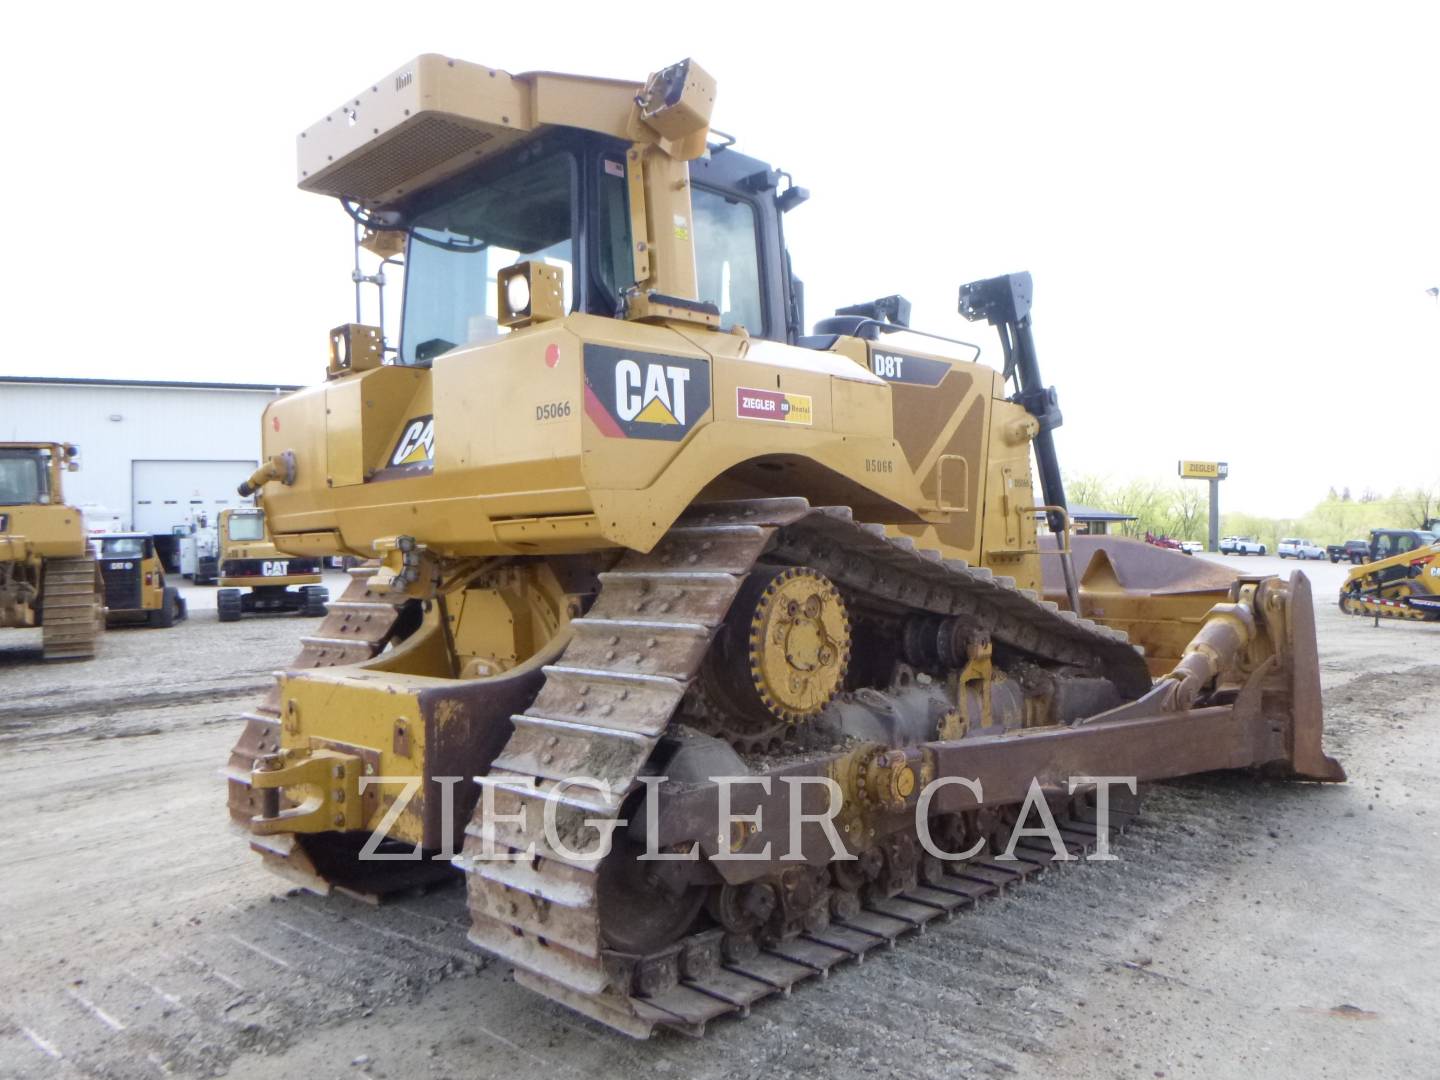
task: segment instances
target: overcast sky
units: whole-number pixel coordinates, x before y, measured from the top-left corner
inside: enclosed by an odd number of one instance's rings
[[[914,325],[981,341],[993,361],[993,332],[958,319],[955,287],[973,279],[1026,268],[1036,276],[1035,326],[1043,375],[1059,389],[1066,422],[1057,439],[1068,472],[1173,477],[1178,457],[1229,460],[1223,505],[1265,514],[1300,513],[1333,486],[1386,489],[1438,480],[1434,386],[1440,354],[1440,306],[1425,290],[1440,285],[1439,4],[864,4],[626,4],[290,4],[204,5],[51,5],[9,18],[5,38],[4,296],[8,302],[0,373],[308,383],[322,378],[327,329],[351,318],[349,223],[335,202],[295,189],[295,133],[415,54],[432,50],[515,72],[543,69],[632,78],[693,55],[720,84],[714,125],[739,137],[739,148],[789,170],[814,196],[786,220],[811,322],[836,306],[899,291],[914,301]]]

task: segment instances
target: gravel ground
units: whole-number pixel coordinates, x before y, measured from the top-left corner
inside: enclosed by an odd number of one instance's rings
[[[1303,1077],[1434,1074],[1440,1009],[1440,922],[1432,897],[1440,871],[1440,800],[1432,780],[1440,770],[1440,626],[1372,624],[1340,614],[1333,600],[1344,568],[1308,563],[1316,588],[1329,746],[1351,774],[1345,786],[1284,785],[1223,773],[1156,786],[1142,820],[1115,849],[1121,861],[1062,869],[882,954],[758,1006],[749,1020],[717,1022],[701,1042],[674,1035],[633,1043],[530,994],[466,945],[463,892],[453,887],[379,906],[289,892],[228,828],[220,769],[237,732],[236,715],[295,652],[307,621],[287,616],[217,624],[211,589],[187,589],[193,617],[172,631],[112,630],[97,661],[48,668],[38,662],[38,633],[0,633],[0,754],[13,826],[0,839],[0,1077],[96,1076],[531,1077],[657,1075],[684,1077],[888,1076]],[[1294,569],[1274,558],[1230,561],[1248,572]]]

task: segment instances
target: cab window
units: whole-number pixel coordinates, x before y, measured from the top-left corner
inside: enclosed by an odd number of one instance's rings
[[[763,336],[766,331],[761,298],[755,210],[747,201],[733,199],[695,186],[692,190],[692,212],[694,220],[694,242],[699,300],[716,303],[720,312],[722,330],[742,325],[754,336]]]
[[[0,505],[20,505],[49,503],[49,481],[48,454],[40,451],[0,452]]]
[[[241,515],[233,515],[228,519],[227,532],[228,538],[233,541],[250,542],[261,541],[264,537],[264,521],[262,516],[258,514],[245,514]]]
[[[597,270],[599,278],[617,305],[635,279],[624,154],[607,152],[600,155],[597,187],[599,240],[597,247]]]
[[[146,555],[147,537],[125,537],[107,537],[102,540],[102,556],[109,558],[142,558]]]
[[[496,278],[499,271],[517,262],[531,260],[559,267],[564,271],[564,310],[572,310],[573,260],[572,211],[574,199],[573,159],[567,154],[557,153],[476,180],[473,184],[417,213],[411,224],[406,263],[400,357],[401,364],[424,364],[453,348],[490,341],[501,336]]]

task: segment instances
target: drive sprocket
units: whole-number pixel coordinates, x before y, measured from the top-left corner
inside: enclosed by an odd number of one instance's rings
[[[786,730],[816,717],[843,687],[851,652],[851,625],[845,602],[832,580],[812,568],[801,566],[761,566],[751,574],[735,599],[708,664],[703,688],[718,708],[706,709],[709,719],[724,729],[713,731],[743,750],[783,737]]]

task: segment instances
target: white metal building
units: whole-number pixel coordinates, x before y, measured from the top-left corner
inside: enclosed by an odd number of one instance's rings
[[[215,383],[0,376],[0,441],[74,442],[80,449],[80,471],[65,476],[65,499],[73,505],[105,508],[119,515],[125,528],[165,535],[203,509],[212,522],[219,509],[243,504],[235,489],[258,464],[262,412],[268,402],[296,387]]]

